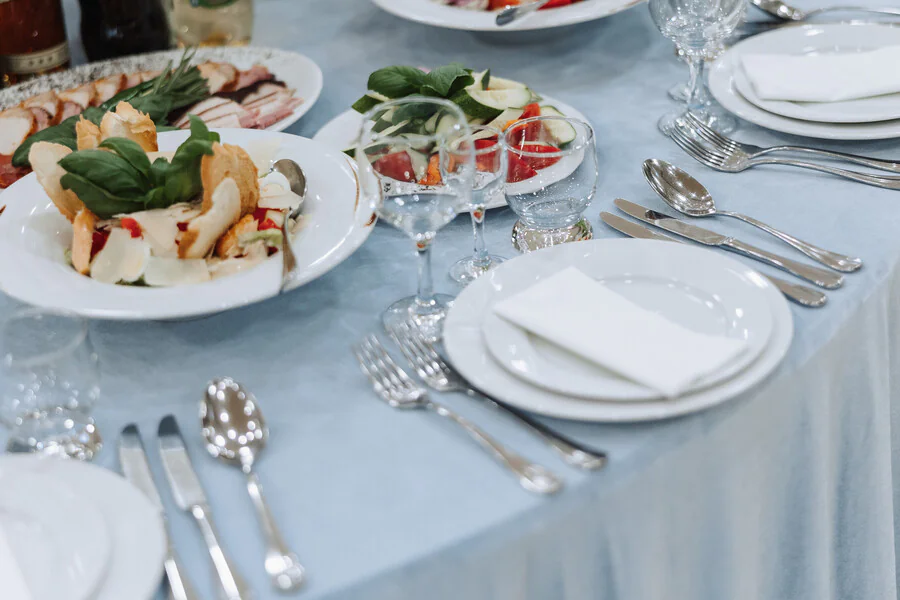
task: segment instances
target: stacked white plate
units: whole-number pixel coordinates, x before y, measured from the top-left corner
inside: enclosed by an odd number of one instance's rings
[[[785,356],[793,335],[792,317],[784,296],[763,276],[731,258],[704,249],[658,241],[612,239],[566,244],[515,258],[469,285],[456,299],[444,327],[444,346],[451,363],[478,389],[518,408],[554,417],[587,421],[639,421],[674,417],[711,407],[742,393],[769,375]],[[722,369],[697,381],[688,392],[677,398],[664,398],[658,393],[582,359],[512,325],[492,313],[493,305],[568,267],[574,267],[639,306],[693,331],[745,340],[746,349]]]
[[[795,102],[762,100],[756,94],[741,65],[741,56],[745,54],[791,54],[796,55],[863,52],[900,44],[900,28],[870,23],[866,24],[834,24],[790,26],[748,38],[732,47],[716,60],[710,69],[709,88],[715,99],[725,108],[739,117],[763,127],[790,134],[833,140],[870,140],[900,137],[900,93],[843,102]]]
[[[0,596],[6,600],[149,600],[160,586],[166,546],[162,517],[142,493],[121,477],[103,468],[70,460],[23,455],[0,457]]]

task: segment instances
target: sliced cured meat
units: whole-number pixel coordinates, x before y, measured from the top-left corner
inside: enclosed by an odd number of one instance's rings
[[[117,94],[123,88],[125,77],[123,74],[119,74],[101,79],[94,82],[95,96],[92,101],[92,105],[99,106]]]
[[[60,122],[65,120],[73,116],[76,116],[82,113],[84,109],[78,104],[73,102],[65,102],[61,104],[61,109],[59,117]]]
[[[189,109],[175,124],[178,128],[185,128],[189,127],[189,115],[199,116],[205,123],[218,127],[227,127],[250,128],[254,127],[256,123],[256,112],[249,110],[233,101],[221,98],[210,98]]]
[[[204,100],[187,109],[181,118],[178,119],[172,124],[177,127],[183,128],[189,124],[189,115],[193,115],[200,116],[202,119],[204,113],[215,108],[229,103],[230,101],[224,98],[212,97]]]
[[[227,91],[233,85],[237,78],[238,70],[232,65],[225,63],[208,62],[198,65],[201,75],[206,79],[210,94],[215,94],[223,90]]]
[[[70,102],[76,104],[81,107],[82,111],[90,106],[96,94],[93,83],[89,83],[84,85],[64,91],[59,93],[59,99],[64,103]]]
[[[143,82],[142,78],[141,73],[132,73],[125,75],[125,80],[123,85],[123,89],[129,89],[136,86]]]
[[[0,155],[12,155],[18,146],[36,129],[36,121],[33,113],[29,110],[17,107],[6,110],[0,113]]]
[[[244,128],[238,115],[234,114],[226,114],[210,120],[204,120],[207,126],[215,128]]]
[[[40,131],[47,128],[53,124],[53,117],[46,111],[42,108],[30,108],[29,110],[35,118],[35,131]]]
[[[12,155],[8,155],[0,154],[0,189],[8,187],[29,173],[30,169],[24,167],[20,168],[12,165]]]
[[[261,65],[255,65],[247,70],[239,72],[231,91],[236,91],[244,89],[263,81],[267,81],[274,78],[273,74],[265,67]]]
[[[262,130],[291,115],[294,110],[304,101],[300,98],[277,98],[266,104],[257,108],[256,126]]]
[[[159,76],[162,72],[161,70],[146,70],[135,74],[135,76],[140,76],[142,82],[144,82],[155,78]]]
[[[282,84],[267,82],[259,86],[257,90],[249,94],[242,100],[241,104],[246,107],[253,107],[256,103],[269,100],[274,96],[282,96],[289,97],[293,94],[293,90],[290,90]]]
[[[55,91],[50,90],[24,101],[21,106],[28,109],[38,108],[43,109],[50,116],[54,125],[57,121],[57,117],[61,114],[61,103]]]

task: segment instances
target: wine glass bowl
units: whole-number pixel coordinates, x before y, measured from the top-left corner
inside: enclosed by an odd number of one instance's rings
[[[519,218],[513,229],[512,243],[519,251],[530,251],[571,241],[591,239],[592,231],[590,224],[583,216],[596,191],[599,169],[593,129],[588,123],[574,118],[547,116],[522,120],[504,131],[509,153],[509,165],[505,193],[508,204]],[[562,129],[570,132],[570,141],[560,144],[558,132]]]

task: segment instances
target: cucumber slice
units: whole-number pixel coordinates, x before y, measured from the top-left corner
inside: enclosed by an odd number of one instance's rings
[[[364,114],[379,104],[389,100],[387,97],[372,91],[369,91],[368,93],[355,102],[352,106],[354,110],[362,114]]]
[[[417,181],[423,179],[426,174],[429,160],[429,156],[421,152],[411,149],[406,151],[410,158]]]
[[[559,121],[553,121],[549,122],[544,122],[544,126],[553,138],[557,145],[562,145],[570,143],[577,137],[577,133],[574,127],[567,122]],[[553,106],[540,106],[541,116],[551,116],[564,117],[566,116]]]
[[[473,86],[470,86],[460,92],[451,99],[469,116],[493,120],[497,118],[505,109],[516,107],[523,107],[531,101],[531,91],[527,88],[514,88],[498,90],[483,90]]]
[[[490,85],[485,89],[494,90],[517,89],[528,89],[525,84],[515,81],[498,77],[490,77],[488,80]]]
[[[517,120],[520,118],[523,111],[519,108],[511,108],[505,110],[495,119],[488,123],[488,125],[497,129],[502,132],[505,128],[506,124],[511,121]]]
[[[440,113],[435,113],[424,123],[423,128],[425,132],[430,133],[435,133],[437,126],[438,117],[440,116]]]

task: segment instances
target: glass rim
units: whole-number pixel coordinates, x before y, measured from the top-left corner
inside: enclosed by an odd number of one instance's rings
[[[375,122],[375,115],[391,107],[410,103],[411,99],[416,102],[438,105],[457,113],[461,116],[460,122],[470,129],[466,116],[458,105],[446,99],[420,95],[414,95],[392,99],[376,105],[363,114],[363,122],[355,144],[358,148],[363,142],[363,136],[372,137],[371,143],[388,143],[395,142],[409,145],[409,139],[395,136],[381,136],[379,132],[373,132],[368,124]],[[446,138],[446,135],[435,133],[429,134],[416,133],[425,140],[439,141]]]
[[[0,357],[3,364],[10,368],[27,368],[48,363],[60,359],[73,353],[86,342],[88,335],[88,320],[74,313],[36,307],[30,307],[16,311],[0,323],[0,342],[6,336],[9,325],[14,322],[46,316],[66,319],[77,326],[76,331],[67,341],[52,350],[22,359],[17,359],[5,349],[5,344],[0,343]]]
[[[542,157],[546,158],[553,157],[564,157],[585,149],[594,141],[594,131],[592,126],[585,121],[577,118],[552,115],[554,116],[539,116],[517,121],[503,130],[504,138],[509,152],[513,152],[518,155],[538,158]],[[509,143],[508,138],[514,128],[526,126],[527,124],[544,121],[562,121],[579,126],[583,129],[585,133],[584,140],[579,145],[572,144],[563,149],[558,149],[553,152],[535,152],[519,149],[516,144]]]

